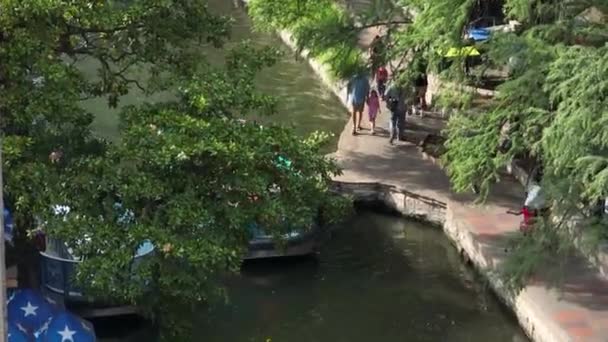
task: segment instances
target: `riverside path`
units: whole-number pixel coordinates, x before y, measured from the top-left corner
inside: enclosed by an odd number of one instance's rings
[[[514,180],[503,180],[494,188],[485,204],[475,204],[472,195],[459,195],[451,191],[449,181],[443,170],[432,161],[425,158],[411,142],[399,142],[393,146],[389,145],[387,135],[389,115],[384,106],[376,122],[381,134],[371,135],[365,131],[356,136],[351,135],[352,124],[350,119],[339,138],[338,149],[334,156],[343,169],[343,174],[334,179],[338,182],[361,183],[375,182],[399,187],[417,195],[443,203],[447,208],[445,231],[459,248],[466,252],[480,272],[490,279],[495,289],[509,307],[513,309],[522,327],[534,341],[608,341],[608,281],[582,257],[574,256],[559,262],[548,262],[543,268],[544,272],[535,276],[521,292],[514,294],[506,292],[496,274],[500,272],[502,263],[509,256],[506,243],[510,236],[518,233],[520,217],[505,214],[508,209],[519,209],[523,200],[523,188]],[[360,47],[365,51],[378,31],[369,28],[360,35]],[[408,116],[406,127],[423,126],[432,120]],[[344,90],[334,84],[334,91],[344,100]],[[556,282],[547,274],[560,274],[560,281]],[[416,131],[409,129],[406,134],[415,135]],[[363,126],[369,125],[364,117]]]

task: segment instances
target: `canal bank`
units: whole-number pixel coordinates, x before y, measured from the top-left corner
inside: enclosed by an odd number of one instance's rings
[[[595,268],[591,267],[582,257],[574,256],[562,263],[546,264],[547,274],[559,267],[563,282],[556,285],[548,275],[538,274],[519,294],[508,291],[499,276],[502,264],[508,256],[508,240],[517,233],[520,218],[506,214],[506,210],[517,210],[523,202],[523,189],[515,180],[505,180],[498,184],[483,205],[475,204],[473,196],[454,194],[450,189],[449,180],[439,165],[419,152],[416,146],[405,142],[394,146],[387,145],[386,131],[374,136],[366,134],[351,136],[352,127],[349,121],[338,140],[338,150],[333,155],[344,170],[343,174],[335,178],[335,190],[361,200],[379,200],[407,216],[414,216],[442,225],[444,231],[460,251],[486,279],[505,304],[513,310],[521,326],[533,341],[605,341],[608,334],[608,285]],[[308,58],[310,65],[329,88],[345,103],[345,82],[332,80],[327,66],[313,59]],[[367,30],[360,39],[364,50],[376,33]],[[385,110],[378,120],[378,126],[382,129],[388,127],[388,116]],[[292,49],[295,45],[289,33],[284,31],[278,34]],[[307,50],[301,53],[307,59]]]

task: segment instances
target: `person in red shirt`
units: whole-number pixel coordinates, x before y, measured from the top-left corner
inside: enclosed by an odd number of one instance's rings
[[[376,75],[377,89],[379,94],[382,99],[384,99],[384,95],[386,90],[386,83],[388,79],[388,72],[385,66],[380,66],[377,70]]]

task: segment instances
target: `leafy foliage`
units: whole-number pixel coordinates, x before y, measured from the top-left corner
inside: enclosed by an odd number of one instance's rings
[[[515,158],[534,159],[544,167],[543,185],[556,216],[566,221],[575,216],[583,216],[582,224],[597,238],[605,237],[606,220],[589,217],[590,210],[581,210],[608,196],[608,186],[605,176],[608,171],[606,161],[608,139],[601,124],[607,120],[605,82],[599,75],[606,74],[606,25],[582,20],[579,14],[593,3],[585,1],[558,2],[532,1],[506,1],[505,10],[523,23],[517,32],[496,35],[489,43],[488,62],[496,66],[510,66],[511,78],[498,87],[499,94],[491,111],[482,115],[462,114],[451,120],[446,131],[448,138],[445,158],[455,189],[463,191],[476,183],[482,187],[482,195],[487,194],[490,187],[499,177],[499,172]],[[517,245],[512,260],[517,267],[510,273],[513,279],[524,279],[541,264],[548,245],[557,246],[573,241],[564,234],[551,232],[561,227],[553,225],[547,229],[539,229],[539,233]],[[498,151],[501,128],[506,124],[510,125],[508,136],[512,143],[508,151]]]
[[[146,295],[150,288],[133,281],[133,277],[152,280],[154,291],[181,303],[199,303],[213,299],[221,288],[214,277],[228,271],[238,271],[250,234],[248,227],[254,222],[264,227],[278,239],[295,228],[305,230],[318,220],[319,210],[335,200],[326,194],[331,175],[338,172],[337,167],[318,152],[325,140],[314,137],[297,142],[291,130],[278,127],[261,127],[251,124],[243,124],[233,119],[189,115],[169,109],[148,108],[132,108],[124,113],[125,128],[121,131],[123,143],[102,157],[81,159],[77,167],[65,171],[54,191],[54,202],[65,204],[73,208],[69,215],[47,217],[49,232],[70,242],[76,254],[86,258],[78,270],[78,277],[91,293],[141,301],[143,307],[159,308],[167,303],[152,300]],[[156,255],[138,265],[134,276],[129,272],[136,247],[146,239],[152,240],[157,249]],[[284,170],[275,164],[278,156],[288,157],[292,162],[293,170]],[[132,213],[132,221],[120,223],[121,214],[127,209]],[[116,210],[115,203],[121,203],[121,210]],[[90,194],[84,197],[77,194]]]
[[[510,258],[507,258],[501,272],[502,277],[506,280],[508,288],[516,290],[522,288],[527,282],[530,276],[535,275],[541,276],[545,279],[555,283],[559,282],[561,267],[553,267],[540,270],[543,274],[539,274],[539,264],[549,265],[555,265],[565,259],[568,255],[573,253],[572,244],[568,242],[568,237],[563,235],[560,231],[555,229],[554,225],[546,221],[536,222],[533,232],[532,230],[528,235],[521,235],[515,236],[510,240],[511,245],[509,249]]]
[[[179,340],[177,322],[191,322],[175,315],[199,308],[201,303],[221,293],[217,280],[223,273],[238,270],[249,236],[248,225],[256,222],[279,240],[292,228],[308,229],[318,218],[320,207],[325,220],[332,222],[348,207],[347,203],[328,194],[329,177],[339,172],[335,164],[319,152],[327,137],[320,132],[301,140],[292,130],[271,125],[263,128],[237,119],[253,111],[269,114],[276,112],[276,99],[257,92],[253,84],[255,73],[276,62],[277,50],[270,48],[256,48],[246,42],[227,52],[224,65],[215,65],[207,61],[203,49],[220,48],[230,33],[230,19],[210,13],[204,0],[183,1],[135,0],[127,2],[111,1],[25,1],[1,0],[0,5],[0,121],[6,185],[4,195],[15,211],[16,224],[22,236],[42,222],[47,233],[64,240],[83,261],[78,268],[78,279],[90,294],[138,303],[163,324],[166,340]],[[176,93],[175,101],[126,108],[121,115],[120,139],[112,144],[91,133],[92,115],[81,108],[81,99],[107,97],[109,108],[117,105],[120,97],[136,87],[148,94],[163,91]],[[134,265],[133,254],[144,240],[150,240],[156,248],[154,255]],[[79,68],[82,61],[93,61],[98,67],[96,78]],[[72,208],[67,215],[56,216],[50,208],[57,203]],[[291,171],[276,166],[278,156],[292,160]],[[143,68],[150,76],[143,80],[134,76]]]
[[[358,34],[361,29],[356,21],[344,7],[334,1],[328,0],[312,0],[308,1],[294,0],[283,1],[279,0],[254,0],[249,3],[249,12],[258,28],[265,30],[288,30],[294,38],[299,50],[307,49],[312,57],[318,57],[330,66],[334,77],[341,79],[361,71],[366,67],[361,50],[358,44],[359,39]]]
[[[499,179],[499,172],[515,158],[535,159],[544,166],[543,185],[556,216],[566,221],[575,216],[589,216],[590,210],[579,210],[608,196],[608,186],[605,176],[608,171],[606,161],[608,139],[601,124],[607,120],[605,82],[600,75],[606,74],[606,26],[582,20],[579,14],[593,3],[585,1],[558,2],[532,1],[505,1],[507,13],[522,21],[522,26],[517,32],[498,34],[487,43],[489,50],[487,63],[500,67],[509,66],[511,78],[498,87],[499,94],[491,111],[483,114],[461,114],[451,120],[446,131],[448,138],[445,159],[454,187],[461,191],[468,190],[472,183],[482,187],[482,197],[486,195],[492,184]],[[517,244],[511,265],[517,265],[510,271],[511,279],[520,281],[542,264],[549,244],[563,251],[562,243],[573,241],[566,234],[550,231],[561,227],[552,225],[546,229],[538,228],[539,233]],[[580,221],[592,229],[596,238],[605,237],[606,221],[590,217]],[[506,124],[510,125],[508,136],[512,143],[508,151],[498,151],[501,128]]]

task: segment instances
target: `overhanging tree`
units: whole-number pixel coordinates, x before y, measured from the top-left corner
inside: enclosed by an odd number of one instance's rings
[[[45,1],[39,2],[2,0],[0,6],[0,126],[4,154],[5,186],[4,196],[12,206],[21,239],[42,220],[47,233],[65,240],[84,260],[78,269],[78,278],[90,293],[141,304],[150,314],[161,314],[166,327],[175,328],[172,314],[189,311],[218,292],[217,277],[226,271],[236,271],[246,247],[248,223],[257,222],[278,238],[290,227],[307,228],[316,220],[319,207],[330,221],[344,204],[328,195],[329,177],[339,171],[333,163],[318,152],[326,137],[317,133],[302,141],[290,130],[272,126],[263,128],[235,119],[252,111],[274,113],[276,100],[255,91],[253,83],[255,73],[276,60],[277,54],[273,49],[256,49],[246,43],[228,53],[224,66],[214,66],[205,60],[202,48],[221,48],[230,31],[230,19],[211,14],[203,1]],[[174,102],[128,108],[121,116],[121,138],[113,144],[92,133],[92,115],[81,108],[80,100],[96,97],[107,98],[109,106],[117,106],[120,97],[135,87],[149,94],[159,91],[174,91],[177,96]],[[158,249],[153,258],[138,266],[133,274],[132,257],[138,245],[148,238]],[[82,59],[98,64],[98,78],[89,78],[78,66]],[[274,165],[278,156],[289,158],[294,168],[290,173]],[[50,208],[57,203],[72,208],[67,216],[56,217]],[[176,329],[167,329],[165,335],[174,341]],[[128,212],[130,220],[118,219]],[[139,77],[142,68],[149,77]]]

